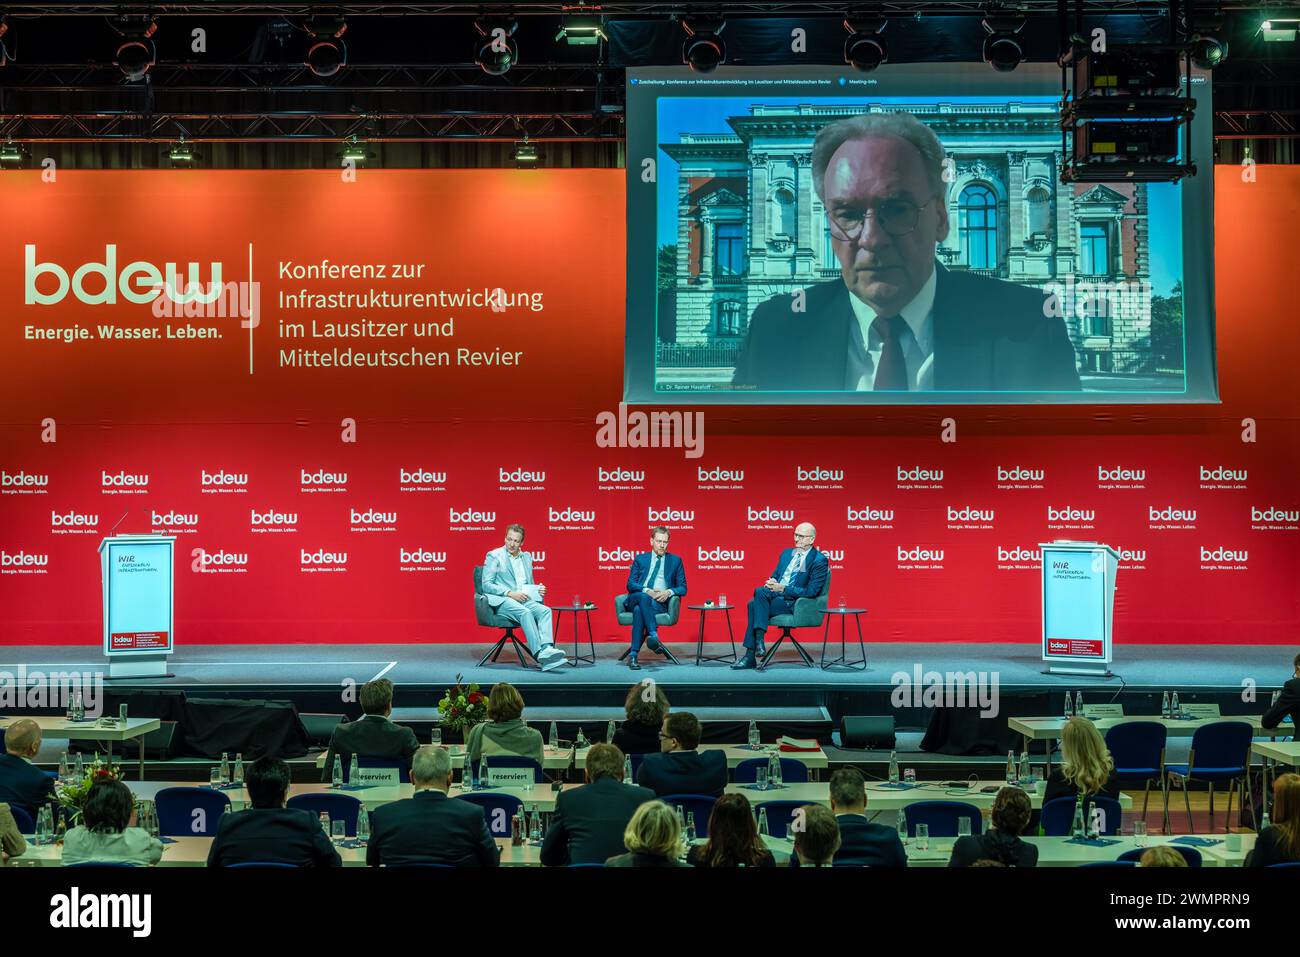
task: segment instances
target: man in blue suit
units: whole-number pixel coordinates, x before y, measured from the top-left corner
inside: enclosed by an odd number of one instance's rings
[[[41,748],[42,733],[39,725],[31,719],[21,718],[10,723],[4,734],[4,753],[0,755],[0,802],[21,807],[35,815],[35,811],[54,796],[54,779],[32,763]]]
[[[765,655],[764,636],[771,616],[792,614],[795,601],[800,598],[812,598],[820,595],[825,584],[829,566],[826,557],[813,546],[817,530],[812,524],[804,522],[795,527],[794,546],[782,552],[773,575],[760,587],[755,590],[754,597],[748,604],[748,617],[744,643],[746,651],[743,657],[731,666],[732,670],[753,669],[757,664],[757,658]]]
[[[672,596],[684,597],[687,592],[684,564],[678,556],[668,553],[669,531],[663,525],[652,529],[651,551],[636,556],[631,567],[627,584],[628,595],[624,600],[624,610],[632,612],[633,618],[630,651],[628,662],[630,670],[640,670],[638,654],[644,637],[652,652],[659,653],[663,650],[657,634],[656,614],[667,614],[669,602]]]

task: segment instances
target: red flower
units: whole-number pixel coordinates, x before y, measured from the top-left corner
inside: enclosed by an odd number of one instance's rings
[[[468,699],[470,704],[478,704],[482,700],[483,696],[480,692],[472,692]]]

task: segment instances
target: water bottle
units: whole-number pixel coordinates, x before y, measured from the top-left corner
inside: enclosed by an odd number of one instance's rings
[[[756,721],[750,720],[747,735],[747,743],[751,749],[759,747],[761,740],[759,729]]]
[[[896,750],[891,750],[888,771],[888,782],[896,785],[899,781],[899,766],[897,758]]]
[[[686,830],[686,839],[688,843],[694,843],[697,838],[696,822],[694,812],[687,813]]]
[[[1022,751],[1020,759],[1019,768],[1018,780],[1022,782],[1028,782],[1032,779],[1032,775],[1028,753],[1027,751]]]
[[[84,700],[82,692],[79,688],[75,694],[75,720],[80,722],[85,720],[85,713]]]
[[[224,783],[229,782],[231,770],[228,752],[223,752],[220,766],[221,780]]]
[[[53,843],[54,839],[53,812],[49,805],[44,805],[39,809],[35,826],[35,843],[39,845],[45,845]]]
[[[370,824],[368,811],[363,806],[358,812],[356,831],[356,838],[359,843],[368,843],[370,836]]]
[[[1267,807],[1262,809],[1260,819],[1260,833],[1271,825]]]
[[[541,824],[541,814],[536,805],[534,805],[530,816],[529,836],[530,842],[540,842],[542,839]]]
[[[1085,833],[1083,803],[1083,794],[1078,794],[1076,801],[1076,805],[1071,830],[1071,837],[1074,839],[1080,839],[1084,837]]]
[[[65,720],[71,722],[75,720],[75,692],[71,692],[67,695],[65,713]]]
[[[1015,785],[1017,778],[1017,770],[1014,752],[1009,750],[1007,760],[1005,775],[1006,782],[1010,785]]]
[[[686,821],[684,809],[682,805],[678,804],[676,807],[676,814],[678,819],[679,827],[683,832],[685,829]]]
[[[766,807],[759,807],[759,819],[758,828],[760,836],[766,837],[770,835],[767,813]]]
[[[905,813],[905,809],[900,808],[896,817],[896,824],[898,836],[900,842],[906,842],[908,836],[907,831],[907,823]]]
[[[340,788],[343,783],[343,773],[341,761],[341,756],[335,755],[334,761],[331,774],[331,786],[334,788]]]
[[[524,843],[525,837],[525,832],[524,813],[521,805],[512,817],[511,822],[511,842],[512,846],[520,846]]]
[[[768,787],[775,788],[779,782],[777,778],[779,765],[779,758],[775,753],[771,753],[768,759]]]
[[[585,749],[588,745],[582,727],[579,725],[575,740],[575,748],[580,749]]]
[[[351,757],[350,762],[347,780],[349,784],[356,785],[359,783],[359,760],[358,755],[354,753]]]
[[[1168,691],[1164,691],[1162,694],[1161,707],[1161,718],[1169,718],[1171,713],[1170,696]]]
[[[1171,716],[1176,718],[1181,716],[1181,709],[1178,692],[1174,691],[1171,697]]]
[[[479,786],[486,788],[489,784],[489,767],[486,755],[482,755],[480,759],[478,777]]]
[[[614,720],[610,719],[607,723],[605,743],[613,743],[616,729]]]
[[[1098,806],[1094,805],[1091,809],[1091,813],[1088,820],[1087,831],[1088,838],[1092,840],[1096,840],[1100,838],[1101,832],[1101,816],[1103,812]]]
[[[1084,716],[1082,695],[1081,691],[1077,691],[1075,695],[1075,714],[1081,717]]]
[[[236,758],[234,766],[233,779],[234,783],[242,785],[244,781],[244,764],[242,752],[236,754]]]
[[[558,729],[557,722],[553,720],[550,724],[548,739],[548,746],[552,748],[558,748],[559,744]]]
[[[84,778],[85,774],[84,767],[84,757],[79,751],[76,756],[75,765],[75,782],[81,782]]]
[[[1064,719],[1069,720],[1073,715],[1073,696],[1068,691],[1065,696],[1064,713]]]
[[[70,774],[69,757],[68,752],[64,751],[61,756],[58,773],[61,781],[67,782],[69,778]]]
[[[631,756],[626,756],[624,764],[624,784],[635,785],[635,782],[632,767]]]
[[[327,812],[321,811],[318,816],[318,820],[321,828],[327,838],[331,838],[331,828],[330,817]]]
[[[480,786],[479,765],[472,761],[467,750],[464,757],[462,780],[463,784],[471,790],[477,790]]]

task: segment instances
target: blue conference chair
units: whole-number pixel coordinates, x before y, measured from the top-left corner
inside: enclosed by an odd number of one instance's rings
[[[473,570],[474,600],[476,622],[481,626],[503,630],[503,634],[487,652],[478,664],[481,668],[491,661],[495,663],[508,643],[514,650],[522,667],[527,667],[530,662],[535,666],[541,667],[525,642],[520,641],[514,632],[519,625],[514,621],[498,614],[488,601],[487,596],[482,590],[483,565],[476,565]]]
[[[810,802],[793,800],[772,800],[758,803],[756,807],[756,811],[766,810],[767,822],[770,836],[777,838],[786,838],[797,810],[804,807]]]
[[[566,866],[570,869],[597,868],[604,869],[604,862],[598,863],[573,863]]]
[[[358,755],[358,764],[361,769],[387,769],[391,768],[397,770],[397,780],[399,785],[409,782],[409,774],[411,766],[410,761],[400,758],[392,758],[370,757]],[[350,783],[350,768],[344,768],[344,783]]]
[[[525,756],[511,755],[487,755],[487,763],[489,768],[531,768],[534,773],[534,783],[540,783],[544,782],[543,767],[536,760]]]
[[[465,801],[479,806],[482,810],[490,832],[494,838],[512,836],[511,822],[513,817],[523,805],[522,801],[514,795],[496,792],[472,792],[458,795],[456,799]]]
[[[1202,867],[1202,856],[1196,849],[1176,844],[1166,844],[1165,846],[1173,849],[1181,854],[1187,862],[1188,867]],[[1148,848],[1138,848],[1121,853],[1117,859],[1121,862],[1129,862],[1138,863]]]
[[[1292,861],[1290,862],[1285,862],[1269,865],[1266,866],[1269,868],[1300,868],[1300,861]]]
[[[1183,788],[1189,832],[1194,831],[1187,785],[1193,781],[1200,781],[1208,784],[1210,830],[1214,831],[1214,784],[1225,782],[1230,785],[1225,830],[1230,826],[1233,791],[1242,789],[1247,777],[1250,751],[1253,737],[1251,725],[1242,721],[1225,720],[1212,722],[1198,728],[1194,732],[1187,762],[1183,764],[1170,764],[1165,766],[1165,805],[1164,812],[1165,832],[1169,831],[1168,810],[1168,787],[1170,781],[1179,783]],[[1250,789],[1245,787],[1242,803],[1249,797],[1253,822],[1258,829],[1256,813]]]
[[[781,628],[781,634],[758,663],[758,670],[765,670],[773,660],[782,643],[789,640],[805,667],[813,667],[813,658],[793,635],[793,629],[821,627],[825,616],[832,577],[829,568],[821,591],[816,597],[796,599],[791,614],[772,615],[769,620],[769,625]]]
[[[970,819],[972,836],[983,834],[983,825],[981,812],[977,806],[966,802],[931,800],[911,803],[903,809],[909,837],[916,836],[916,827],[920,824],[928,825],[930,837],[957,837],[959,819],[965,817]]]
[[[19,833],[25,835],[33,835],[35,832],[35,825],[34,820],[30,812],[23,807],[16,805],[10,805],[10,811],[13,817]]]
[[[230,808],[230,800],[226,794],[220,791],[201,787],[173,787],[160,790],[155,797],[155,802],[161,835],[170,837],[181,836],[216,836],[222,813]]]
[[[694,814],[697,837],[705,839],[708,835],[708,824],[716,798],[704,795],[686,794],[674,794],[663,796],[659,799],[675,809],[679,806],[683,809],[683,815]]]
[[[768,766],[768,758],[752,758],[739,761],[734,770],[734,782],[738,784],[755,783],[757,779],[757,771]],[[809,779],[807,766],[801,761],[797,759],[780,757],[783,783],[807,783]]]
[[[645,755],[643,754],[630,754],[631,765],[632,779],[635,783],[635,781]]]
[[[334,793],[297,794],[286,802],[286,807],[308,811],[315,817],[323,812],[328,814],[332,825],[334,821],[341,820],[345,822],[345,829],[347,837],[355,837],[359,813],[363,806],[361,801],[353,795]]]
[[[1079,865],[1080,868],[1127,868],[1136,867],[1135,863],[1131,861],[1100,861],[1090,862]]]
[[[120,861],[88,861],[77,863],[62,865],[66,868],[132,868],[138,866],[130,862]]]
[[[265,861],[250,861],[248,862],[241,862],[228,865],[226,867],[233,868],[273,869],[286,868],[295,869],[298,865],[283,862]]]
[[[1076,804],[1076,798],[1067,796],[1048,801],[1042,807],[1040,820],[1044,836],[1068,836],[1071,832]],[[1122,811],[1118,799],[1099,794],[1086,797],[1084,803],[1084,815],[1085,825],[1091,822],[1094,812],[1101,815],[1100,832],[1105,835],[1114,835],[1120,833],[1122,822]]]
[[[409,862],[405,863],[389,865],[389,864],[382,865],[386,868],[404,869],[409,868],[440,869],[454,869],[453,865],[443,863],[427,862]]]
[[[1148,806],[1150,785],[1153,780],[1163,785],[1164,781],[1162,771],[1167,740],[1167,729],[1162,723],[1151,721],[1126,721],[1112,727],[1105,736],[1106,744],[1114,762],[1114,771],[1120,785],[1141,781],[1144,785],[1144,795],[1142,813],[1144,819]]]

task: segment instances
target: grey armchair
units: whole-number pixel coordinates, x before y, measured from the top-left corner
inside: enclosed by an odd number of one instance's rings
[[[771,616],[769,624],[782,628],[782,633],[775,643],[769,648],[758,664],[758,670],[765,669],[774,657],[782,642],[789,640],[806,667],[813,667],[813,659],[792,634],[793,628],[816,627],[822,626],[827,606],[831,580],[831,573],[828,567],[824,585],[819,595],[814,598],[796,598],[792,614],[778,615]]]
[[[495,663],[508,642],[513,646],[521,666],[527,666],[530,661],[539,667],[539,663],[525,643],[521,642],[515,634],[517,623],[498,614],[488,601],[482,587],[483,565],[476,565],[473,570],[475,617],[478,624],[485,627],[504,629],[504,633],[488,651],[479,662],[480,667],[491,661]]]
[[[655,618],[657,626],[669,626],[676,625],[679,621],[681,606],[681,596],[673,595],[669,600],[667,613],[656,614]],[[615,597],[613,604],[616,612],[617,621],[620,626],[629,627],[633,624],[633,613],[624,610],[624,601],[629,593],[623,592]],[[674,664],[680,663],[667,646],[661,641],[661,654]],[[618,660],[623,662],[631,652],[630,646],[620,656]]]

